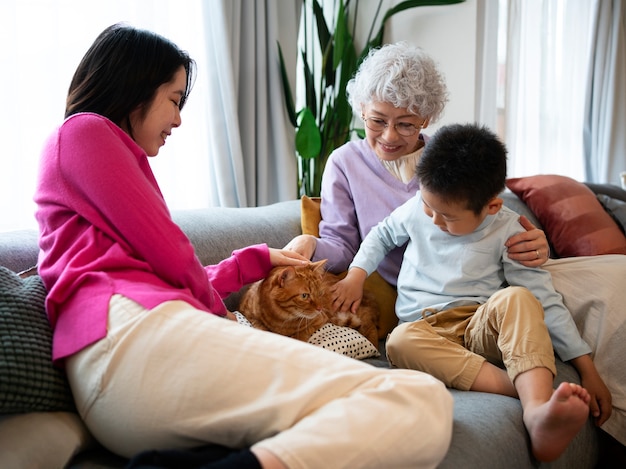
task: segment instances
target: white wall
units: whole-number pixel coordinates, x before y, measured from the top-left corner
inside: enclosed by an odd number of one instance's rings
[[[427,133],[431,134],[442,125],[455,122],[463,123],[475,121],[475,89],[477,42],[477,20],[478,0],[466,0],[462,3],[450,5],[417,7],[398,13],[387,22],[384,42],[408,41],[423,48],[438,64],[446,79],[450,94],[448,104],[441,119],[429,127]],[[355,36],[358,49],[362,48],[379,0],[358,0],[357,30]],[[393,0],[383,0],[381,13],[400,2]]]

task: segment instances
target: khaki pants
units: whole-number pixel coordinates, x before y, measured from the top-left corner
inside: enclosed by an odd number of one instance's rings
[[[520,373],[536,367],[546,367],[556,376],[555,358],[550,337],[544,321],[544,312],[542,306],[529,290],[521,287],[509,287],[498,291],[483,305],[464,306],[438,312],[417,321],[402,324],[392,331],[387,340],[387,356],[393,366],[424,371],[436,377],[449,387],[469,391],[485,359],[499,366],[503,363],[512,382]]]
[[[196,310],[184,302],[172,300],[149,311],[123,296],[115,295],[110,303],[107,337],[67,359],[67,372],[79,412],[94,436],[110,450],[127,457],[148,449],[188,448],[208,443],[215,443],[237,448],[253,445],[271,450],[291,468],[396,468],[435,467],[443,458],[451,441],[453,404],[451,395],[442,383],[426,374],[415,371],[381,369],[305,343],[241,325],[235,322]]]

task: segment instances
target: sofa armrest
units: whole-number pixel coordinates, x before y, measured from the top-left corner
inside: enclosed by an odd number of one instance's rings
[[[38,231],[33,229],[23,230],[0,232],[0,266],[3,266],[15,272],[20,272],[28,269],[36,265],[39,250],[38,247]]]
[[[592,190],[596,195],[603,194],[615,199],[617,199],[626,202],[626,191],[617,185],[605,183],[591,183],[587,182],[583,183]]]

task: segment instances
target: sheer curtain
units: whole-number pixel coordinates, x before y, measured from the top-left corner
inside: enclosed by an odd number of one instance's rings
[[[490,127],[495,132],[498,128],[498,85],[499,73],[498,50],[498,38],[499,6],[498,2],[487,0],[477,0],[477,35],[476,74],[476,88],[475,92],[476,98],[475,121]]]
[[[594,13],[591,17],[593,21],[593,43],[585,112],[585,136],[586,175],[588,180],[596,182],[608,182],[620,185],[618,174],[626,169],[626,0],[605,0],[595,2]]]
[[[62,122],[67,91],[72,75],[82,56],[100,32],[111,24],[122,21],[160,33],[187,50],[198,62],[198,84],[207,73],[203,59],[205,45],[200,0],[144,0],[140,2],[123,0],[92,1],[72,0],[21,0],[0,3],[0,41],[5,45],[0,52],[1,73],[0,87],[3,91],[3,111],[0,115],[0,125],[4,133],[0,163],[0,231],[35,227],[33,197],[38,159],[43,144],[54,128]],[[175,130],[157,157],[150,160],[170,208],[207,206],[211,204],[206,175],[209,170],[206,139],[198,137],[206,133],[206,104],[202,102],[205,91],[196,85],[182,114],[183,125]]]
[[[505,140],[509,150],[509,177],[515,177],[551,173],[566,175],[578,180],[584,180],[583,128],[585,107],[585,97],[591,38],[591,21],[594,3],[587,0],[510,0],[499,4],[508,8],[506,63],[505,120]]]
[[[208,92],[208,125],[206,135],[212,156],[209,186],[214,199],[224,206],[246,206],[263,205],[297,197],[297,177],[293,127],[289,124],[285,109],[281,85],[277,43],[281,43],[289,69],[295,76],[296,42],[301,2],[278,2],[271,0],[216,0],[205,4],[204,16],[207,44],[220,46],[207,48],[206,62],[210,71],[206,85]]]

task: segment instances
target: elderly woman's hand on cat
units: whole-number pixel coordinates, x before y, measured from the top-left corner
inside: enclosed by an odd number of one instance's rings
[[[335,311],[350,311],[356,314],[362,299],[364,283],[367,277],[367,273],[363,269],[356,267],[350,269],[345,277],[334,285],[331,289],[331,293],[333,301],[333,307]]]
[[[316,248],[317,240],[315,236],[305,234],[297,236],[290,241],[284,248],[285,250],[292,251],[296,252],[302,255],[308,259],[311,259]]]
[[[285,249],[269,248],[270,260],[272,266],[284,266],[291,265],[295,266],[300,265],[305,265],[310,263],[310,259],[304,256],[297,252]]]

